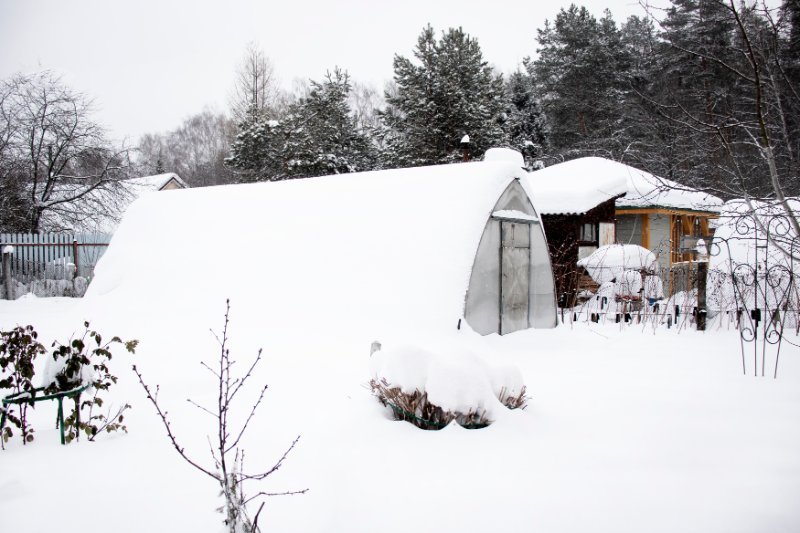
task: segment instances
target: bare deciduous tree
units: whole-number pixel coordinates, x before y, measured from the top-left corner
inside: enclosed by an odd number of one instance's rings
[[[140,174],[156,174],[164,172],[174,172],[192,186],[205,186],[229,183],[232,177],[232,171],[224,165],[224,160],[228,155],[231,143],[235,136],[235,126],[232,120],[222,113],[206,108],[200,113],[190,116],[177,128],[165,134],[147,134],[141,137],[138,147],[137,169]]]
[[[249,496],[244,493],[243,484],[248,481],[262,481],[279,469],[299,440],[299,436],[295,438],[283,454],[271,467],[254,473],[245,471],[244,465],[245,451],[239,446],[265,395],[267,385],[261,387],[257,398],[245,413],[236,412],[234,401],[249,381],[261,358],[261,349],[242,376],[232,373],[235,362],[231,357],[227,346],[230,305],[228,300],[221,338],[215,335],[220,347],[218,360],[210,364],[201,361],[202,366],[214,376],[217,387],[217,405],[207,407],[189,399],[187,401],[214,419],[213,436],[209,436],[213,466],[207,466],[190,455],[179,442],[172,429],[167,413],[158,400],[159,386],[153,389],[146,384],[142,375],[134,365],[133,369],[147,397],[155,408],[166,430],[169,440],[183,460],[218,483],[224,500],[223,512],[226,529],[231,533],[255,533],[259,531],[258,520],[264,505],[263,497],[304,494],[308,489],[294,491],[272,492],[261,491]],[[247,504],[262,499],[253,519],[247,513]],[[237,427],[229,421],[232,416],[245,420]]]
[[[697,152],[683,155],[705,164],[712,181],[700,181],[696,184],[726,198],[741,198],[749,207],[749,213],[759,230],[766,235],[770,234],[754,214],[760,209],[775,207],[792,230],[791,234],[800,236],[800,217],[787,197],[800,191],[800,157],[795,146],[798,127],[796,116],[800,106],[800,86],[797,78],[790,75],[792,63],[799,60],[786,52],[790,21],[784,8],[776,12],[763,2],[740,3],[735,0],[708,0],[706,10],[714,15],[715,28],[730,28],[725,35],[729,42],[725,47],[712,47],[704,35],[682,34],[667,35],[667,43],[675,53],[678,60],[697,65],[705,71],[715,70],[719,75],[691,80],[696,83],[691,92],[684,89],[654,102],[659,115],[667,119]],[[784,255],[800,262],[797,253],[775,239],[773,243]],[[696,27],[708,29],[709,21]]]
[[[275,103],[279,93],[273,67],[270,61],[261,48],[256,44],[251,42],[247,46],[244,56],[236,71],[233,91],[230,98],[231,111],[234,119],[237,123],[243,121],[250,109],[254,108],[260,113],[269,114]]]
[[[45,71],[31,75],[18,74],[0,83],[0,189],[4,198],[13,197],[16,216],[23,210],[24,227],[17,229],[35,232],[47,226],[69,225],[97,217],[102,218],[116,212],[116,203],[124,193],[118,182],[127,176],[129,162],[126,148],[113,148],[102,127],[91,118],[93,104],[86,96],[69,88],[53,73]]]

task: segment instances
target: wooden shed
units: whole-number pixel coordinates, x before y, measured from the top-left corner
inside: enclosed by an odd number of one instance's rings
[[[723,202],[720,198],[628,166],[616,163],[624,168],[628,176],[628,194],[616,201],[617,233],[619,242],[625,244],[637,244],[654,252],[662,270],[670,270],[675,263],[688,261],[694,258],[697,240],[702,238],[708,242],[714,234],[709,221],[718,218]]]
[[[601,246],[616,243],[615,212],[615,201],[625,195],[627,188],[627,181],[614,162],[601,158],[592,157],[573,160],[530,173],[528,180],[536,206],[542,217],[547,237],[560,305],[565,306],[571,304],[577,290],[581,289],[581,280],[585,279],[577,265],[578,261],[590,255]]]

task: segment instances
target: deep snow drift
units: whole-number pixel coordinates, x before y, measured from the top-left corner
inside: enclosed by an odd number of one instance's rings
[[[307,495],[270,499],[260,520],[265,530],[283,532],[444,532],[725,532],[796,531],[800,522],[800,358],[796,349],[783,351],[778,380],[742,376],[738,337],[734,331],[657,331],[639,326],[564,326],[551,330],[530,330],[503,337],[479,337],[465,330],[437,341],[466,348],[492,363],[517,365],[532,397],[526,411],[499,409],[494,424],[478,431],[451,426],[439,431],[425,431],[392,419],[364,387],[370,376],[370,344],[362,341],[369,333],[320,339],[310,327],[307,335],[280,341],[258,325],[259,309],[232,302],[232,352],[244,364],[261,345],[267,358],[256,379],[271,386],[246,443],[247,462],[256,468],[272,464],[297,434],[302,435],[299,445],[276,475],[245,488],[248,492],[311,488]],[[63,531],[67,533],[167,531],[219,532],[221,516],[213,511],[220,503],[214,483],[182,462],[168,442],[164,431],[127,367],[134,360],[149,382],[161,384],[161,396],[189,453],[208,465],[209,417],[186,402],[188,397],[200,402],[213,402],[213,379],[198,362],[215,358],[215,343],[207,328],[220,329],[225,302],[209,302],[215,313],[211,322],[190,313],[159,322],[123,307],[101,314],[98,300],[28,299],[0,303],[0,326],[35,323],[46,344],[80,330],[84,317],[102,332],[141,339],[136,356],[119,355],[112,361],[121,381],[109,401],[130,401],[129,434],[61,447],[52,424],[56,407],[47,404],[36,408],[37,441],[23,448],[16,440],[0,457],[0,523],[3,531]],[[428,346],[423,338],[404,338],[405,342]]]

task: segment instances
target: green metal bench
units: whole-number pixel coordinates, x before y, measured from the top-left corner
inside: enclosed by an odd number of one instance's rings
[[[58,402],[57,424],[60,430],[60,439],[62,445],[66,444],[65,438],[64,427],[63,402],[64,398],[72,398],[76,406],[76,426],[80,426],[80,396],[90,385],[84,385],[70,390],[41,395],[37,394],[45,391],[44,387],[36,388],[31,391],[26,391],[9,395],[2,399],[2,403],[3,407],[0,419],[0,433],[1,435],[7,418],[6,406],[13,404],[34,403],[46,400],[54,400]]]

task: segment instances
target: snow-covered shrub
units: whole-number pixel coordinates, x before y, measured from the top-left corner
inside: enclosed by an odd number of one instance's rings
[[[33,362],[37,355],[45,353],[45,347],[37,341],[38,335],[33,326],[29,325],[24,327],[18,326],[10,331],[0,332],[0,396],[30,392],[35,388],[32,381],[34,375],[34,366]],[[27,408],[33,404],[29,403],[11,404],[6,407],[0,405],[8,421],[19,429],[21,433],[23,444],[33,441],[33,428],[27,424]],[[3,445],[12,437],[13,433],[10,426],[5,425],[0,436]]]
[[[658,300],[664,298],[663,283],[660,277],[656,275],[648,275],[644,281],[644,298]]]
[[[395,419],[408,421],[423,429],[440,429],[453,421],[467,428],[484,427],[492,422],[494,410],[502,406],[510,408],[524,408],[527,400],[526,391],[518,369],[511,367],[492,367],[477,356],[465,350],[439,350],[435,352],[412,346],[405,346],[394,349],[383,349],[374,353],[371,359],[372,378],[370,384],[373,393],[382,404],[390,408]]]
[[[123,422],[123,413],[130,408],[130,404],[124,404],[112,413],[110,409],[106,412],[97,413],[94,409],[103,407],[103,400],[100,396],[101,391],[108,391],[118,378],[110,372],[109,363],[112,358],[111,347],[116,344],[123,345],[129,353],[135,353],[138,340],[124,341],[115,336],[105,343],[99,333],[89,329],[89,322],[84,322],[85,330],[80,338],[72,339],[66,344],[54,342],[52,356],[44,370],[45,393],[63,392],[86,386],[85,397],[64,420],[65,436],[67,443],[79,437],[81,432],[85,433],[91,442],[99,432],[128,431]],[[78,411],[88,406],[88,416],[78,417]]]
[[[621,275],[617,277],[617,281],[615,285],[615,291],[618,296],[629,298],[637,296],[642,288],[642,276],[637,270],[624,270]]]
[[[577,265],[585,268],[594,281],[600,284],[617,279],[627,270],[643,271],[653,273],[657,271],[658,265],[656,256],[649,250],[637,245],[612,244],[600,247],[589,256],[578,261]]]

